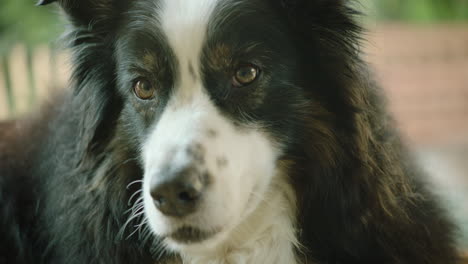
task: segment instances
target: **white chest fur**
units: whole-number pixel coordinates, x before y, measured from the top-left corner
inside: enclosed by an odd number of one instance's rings
[[[296,209],[295,208],[295,198],[294,193],[290,186],[283,180],[277,180],[272,185],[257,209],[253,213],[246,217],[245,221],[231,232],[229,239],[214,251],[210,253],[197,254],[197,252],[188,252],[182,253],[182,263],[186,264],[294,264],[298,263],[295,254],[295,248],[299,247],[296,237],[296,233],[294,225]]]

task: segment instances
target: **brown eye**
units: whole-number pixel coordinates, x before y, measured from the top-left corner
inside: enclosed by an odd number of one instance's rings
[[[139,98],[143,100],[147,100],[153,98],[155,94],[155,90],[153,85],[147,80],[143,79],[139,79],[141,80],[136,81],[133,88],[134,90],[135,95]]]
[[[250,84],[256,80],[259,74],[259,69],[254,66],[250,65],[246,65],[241,67],[237,69],[233,78],[233,85],[237,87],[240,87],[245,86]]]

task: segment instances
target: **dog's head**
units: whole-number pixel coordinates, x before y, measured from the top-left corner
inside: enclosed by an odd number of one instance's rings
[[[312,134],[304,132],[312,126],[316,128],[317,141],[330,134],[320,117],[327,116],[324,104],[318,103],[319,98],[325,102],[335,95],[333,91],[336,81],[342,79],[341,73],[331,76],[330,68],[340,70],[346,66],[336,59],[336,48],[343,54],[353,49],[334,37],[334,32],[310,17],[324,17],[345,25],[347,17],[335,11],[342,1],[223,0],[106,0],[64,1],[60,3],[71,19],[76,31],[74,43],[78,74],[83,82],[94,80],[114,92],[121,102],[121,112],[116,114],[135,146],[140,152],[143,174],[143,197],[146,220],[154,233],[164,238],[169,247],[178,249],[201,243],[207,244],[220,242],[259,205],[274,179],[280,174],[278,160]],[[96,85],[87,84],[86,89],[101,89]],[[342,104],[329,107],[347,107]],[[329,87],[321,87],[328,82]],[[101,96],[112,92],[106,91]],[[309,32],[315,30],[316,35]]]
[[[292,83],[296,79],[297,53],[285,28],[266,1],[228,1],[202,0],[192,1],[167,0],[163,1],[140,1],[131,7],[116,45],[119,87],[123,96],[128,99],[128,118],[141,134],[140,141],[144,173],[143,195],[146,217],[150,226],[155,233],[166,238],[173,248],[201,242],[216,243],[223,238],[255,209],[262,198],[277,170],[276,163],[282,152],[284,140],[288,137],[292,113],[297,112],[295,108],[301,93]]]

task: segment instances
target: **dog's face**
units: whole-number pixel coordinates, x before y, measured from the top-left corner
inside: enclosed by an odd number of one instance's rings
[[[301,92],[293,80],[299,80],[296,51],[285,26],[268,1],[210,0],[140,0],[135,2],[127,13],[116,46],[119,90],[125,101],[122,119],[138,139],[144,173],[143,195],[146,220],[154,233],[164,238],[167,245],[175,250],[201,244],[206,245],[219,243],[256,208],[278,171],[277,162],[284,150],[284,146],[291,132],[295,113],[301,101]]]

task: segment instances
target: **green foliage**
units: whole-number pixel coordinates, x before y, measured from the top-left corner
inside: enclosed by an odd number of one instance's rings
[[[47,42],[55,38],[59,33],[62,27],[60,22],[59,22],[57,9],[40,7],[35,6],[34,0],[0,0],[0,51],[8,49],[12,45],[18,42],[34,45],[34,44]]]
[[[367,0],[374,2],[377,12],[378,18],[385,20],[397,20],[415,22],[443,22],[468,20],[468,0]]]
[[[59,19],[59,10],[50,6],[44,7],[39,7],[35,6],[35,0],[0,0],[0,53],[15,43],[20,42],[32,45],[39,43],[49,42],[55,38],[63,28],[63,24]],[[452,21],[468,20],[468,0],[354,0],[362,3],[368,14],[375,15],[378,19],[387,20],[397,20],[417,22]]]

